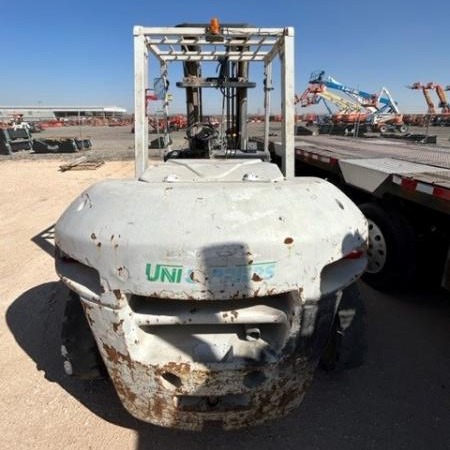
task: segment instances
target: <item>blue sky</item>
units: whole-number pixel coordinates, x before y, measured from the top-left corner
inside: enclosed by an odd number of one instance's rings
[[[0,34],[2,45],[2,58],[0,74],[0,105],[119,105],[131,110],[133,102],[133,54],[132,25],[169,26],[184,22],[206,22],[215,15],[223,22],[246,22],[253,25],[270,27],[293,26],[296,31],[296,92],[303,92],[311,71],[322,69],[346,84],[375,93],[382,85],[387,86],[404,112],[425,112],[425,104],[420,92],[407,90],[406,85],[416,81],[450,84],[450,57],[448,33],[450,14],[450,2],[443,0],[422,3],[386,1],[366,2],[354,0],[343,0],[335,2],[243,0],[213,1],[113,1],[96,0],[58,1],[43,0],[39,1],[21,0],[19,8],[15,2],[5,0],[1,10],[3,18]],[[174,109],[182,108],[182,93],[173,87]],[[263,106],[257,95],[252,95],[251,110],[256,111]]]

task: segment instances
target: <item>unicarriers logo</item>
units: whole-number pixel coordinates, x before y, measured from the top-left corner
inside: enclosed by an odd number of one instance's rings
[[[148,281],[154,282],[157,281],[171,283],[180,283],[181,281],[183,270],[183,266],[177,265],[173,265],[159,264],[155,264],[152,271],[152,264],[146,264],[146,273]]]
[[[256,282],[266,280],[273,278],[275,274],[276,262],[272,261],[231,266],[225,266],[209,267],[205,269],[204,275],[209,285],[217,285],[227,283],[245,283],[251,280]],[[191,268],[187,268],[181,265],[173,265],[157,263],[146,263],[146,272],[147,280],[151,282],[170,283],[172,284],[185,283],[191,284],[199,282],[194,275],[194,270]]]

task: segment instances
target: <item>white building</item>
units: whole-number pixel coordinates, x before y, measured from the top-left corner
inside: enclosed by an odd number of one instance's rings
[[[53,120],[63,118],[94,117],[106,118],[117,117],[121,117],[127,114],[126,109],[115,106],[105,107],[107,106],[0,106],[0,121],[8,121],[19,115],[23,115],[23,120],[28,122],[32,121]]]

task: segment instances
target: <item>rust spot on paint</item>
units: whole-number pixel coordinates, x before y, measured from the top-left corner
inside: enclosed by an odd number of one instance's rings
[[[251,277],[252,281],[257,282],[263,281],[262,280],[261,275],[260,277],[257,273],[253,273],[252,278]]]
[[[101,248],[101,244],[102,246],[101,242],[98,242],[96,246],[98,247],[96,248]]]
[[[92,240],[95,240],[97,238],[95,233],[92,233],[90,236]]]
[[[116,299],[119,299],[117,300],[121,299],[121,291],[117,289],[115,290],[113,290],[114,296],[115,294]]]
[[[112,379],[113,382],[117,392],[121,398],[125,399],[125,402],[130,404],[135,402],[137,400],[137,396],[122,380],[119,376],[113,376]]]
[[[114,238],[114,234],[112,234],[110,238],[111,242]]]
[[[284,244],[289,245],[293,243],[294,241],[295,240],[291,237],[287,237],[284,241]]]
[[[107,364],[111,378],[122,401],[128,409],[133,410],[139,418],[156,424],[187,429],[200,430],[208,419],[222,421],[228,429],[239,428],[283,416],[299,404],[312,376],[314,367],[304,358],[293,355],[282,358],[276,365],[267,364],[264,371],[267,377],[261,387],[257,376],[252,378],[251,372],[261,372],[261,366],[251,364],[244,368],[235,370],[235,376],[228,382],[221,370],[213,370],[193,364],[177,362],[172,362],[162,365],[145,365],[133,360],[128,371],[124,365],[130,358],[106,346],[105,351],[111,361],[119,364]],[[244,376],[253,381],[249,404],[234,403],[234,395],[227,396],[228,388],[241,386]],[[199,399],[198,403],[183,403],[174,401],[177,395],[179,401],[185,396],[193,395]],[[140,381],[152,379],[157,388],[149,390],[148,385],[142,385]],[[165,376],[165,380],[172,383],[176,388],[168,391],[160,379]],[[203,395],[197,391],[200,386],[204,391]],[[176,386],[178,382],[183,383],[181,387]],[[167,379],[167,373],[173,380]]]
[[[191,366],[187,363],[186,363],[169,362],[162,367],[162,371],[173,373],[181,377],[189,375],[191,372]]]
[[[118,333],[118,330],[122,328],[122,325],[124,321],[122,318],[118,323],[112,323],[113,328],[114,332]]]
[[[117,270],[117,275],[120,279],[124,280],[128,279],[128,272],[126,268],[124,267],[118,267]]]
[[[126,363],[128,367],[132,368],[133,364],[129,355],[125,355],[119,352],[114,348],[107,345],[107,344],[103,343],[103,348],[106,354],[109,361],[115,365],[121,364],[122,363]]]
[[[155,396],[153,399],[152,412],[155,417],[162,417],[167,407],[166,403],[161,397]]]

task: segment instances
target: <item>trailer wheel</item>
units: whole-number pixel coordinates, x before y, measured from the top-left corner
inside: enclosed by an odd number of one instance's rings
[[[368,220],[369,234],[368,265],[362,279],[368,284],[377,289],[386,290],[402,287],[411,281],[416,271],[417,261],[417,249],[415,233],[410,223],[400,212],[390,207],[382,207],[373,203],[360,205],[361,210]]]
[[[64,369],[66,374],[75,378],[86,380],[91,380],[104,378],[107,376],[107,372],[88,323],[85,315],[78,295],[71,291],[67,300],[62,327],[62,335],[61,352],[64,363]]]
[[[338,308],[334,323],[324,352],[319,363],[321,368],[325,370],[347,369],[359,366],[365,361],[367,350],[366,325],[366,310],[357,283],[353,284],[344,289]]]

